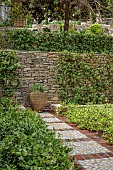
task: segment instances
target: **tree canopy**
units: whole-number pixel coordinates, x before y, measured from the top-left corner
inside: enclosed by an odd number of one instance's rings
[[[108,17],[112,17],[113,19],[113,0],[21,0],[22,4],[32,13],[34,20],[35,18],[37,22],[40,23],[44,20],[46,20],[46,24],[48,21],[48,17],[50,21],[57,20],[65,20],[65,23],[64,30],[67,31],[69,27],[69,20],[73,20],[86,19],[86,20],[91,19],[94,21],[95,21],[97,15],[98,15],[103,18]],[[10,0],[0,0],[2,2],[7,2]]]
[[[30,8],[33,10],[33,14],[34,18],[37,18],[39,23],[43,20],[49,17],[51,21],[55,19],[57,20],[61,20],[64,19],[65,21],[65,23],[64,30],[67,31],[69,27],[69,20],[72,19],[87,19],[91,16],[94,20],[95,19],[97,14],[103,17],[113,17],[113,1],[111,0],[31,0],[33,1],[29,1]]]

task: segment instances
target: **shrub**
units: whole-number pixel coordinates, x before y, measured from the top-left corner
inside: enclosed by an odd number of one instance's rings
[[[113,144],[113,110],[113,105],[109,104],[101,105],[80,105],[68,104],[64,104],[59,108],[58,113],[64,115],[73,123],[74,123],[79,127],[83,129],[87,129],[93,131],[97,131],[99,135],[100,135],[106,138],[109,142],[109,143]],[[66,112],[64,112],[64,109],[62,109],[66,107],[67,108],[68,108]]]
[[[97,34],[95,35],[103,34],[104,30],[103,30],[101,25],[99,24],[91,24],[93,25],[89,26],[87,31],[92,34]]]
[[[44,92],[44,86],[43,88],[42,84],[38,83],[37,83],[33,84],[33,85],[31,89],[31,91],[37,91]]]
[[[55,170],[53,169],[60,170],[69,170],[72,166],[71,162],[68,158],[68,154],[70,150],[70,149],[65,146],[63,146],[60,140],[60,139],[55,138],[54,132],[48,130],[46,126],[43,121],[37,113],[29,110],[22,110],[22,111],[18,109],[18,106],[13,107],[15,106],[10,105],[11,101],[9,99],[5,99],[4,102],[1,98],[2,104],[0,103],[0,106],[2,105],[2,107],[0,107],[0,159],[0,170],[29,170],[42,169]],[[3,109],[5,108],[7,104],[7,109]]]

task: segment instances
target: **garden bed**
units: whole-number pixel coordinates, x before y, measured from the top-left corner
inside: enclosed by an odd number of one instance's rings
[[[79,127],[82,129],[86,129],[91,131],[95,131],[101,136],[105,138],[111,144],[113,144],[113,106],[112,104],[94,105],[81,105],[67,104],[69,105],[64,104],[58,109],[57,113],[66,116],[69,120],[70,122],[74,123]],[[68,109],[63,109],[66,107]]]
[[[60,170],[69,170],[72,166],[72,164],[68,156],[70,149],[65,146],[64,147],[62,143],[59,138],[55,138],[55,132],[49,131],[46,126],[44,122],[41,118],[37,113],[30,110],[20,110],[19,106],[15,105],[10,99],[7,99],[3,98],[5,99],[0,99],[0,170],[20,170],[18,169],[24,170],[45,169],[51,170],[55,169]]]

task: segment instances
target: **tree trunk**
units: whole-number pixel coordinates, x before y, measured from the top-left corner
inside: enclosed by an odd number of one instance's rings
[[[112,1],[112,18],[113,16],[113,0]]]
[[[68,31],[69,27],[69,23],[70,15],[70,0],[66,0],[65,3],[65,18],[64,31]]]

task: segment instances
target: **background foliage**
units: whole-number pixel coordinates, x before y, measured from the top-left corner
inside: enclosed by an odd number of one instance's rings
[[[19,81],[18,70],[20,66],[18,63],[18,59],[16,55],[16,52],[12,51],[8,52],[9,51],[0,51],[0,87],[2,95],[11,96],[12,96],[14,92],[17,88],[19,85]]]
[[[113,56],[107,55],[99,56],[99,57],[94,55],[93,53],[80,55],[81,54],[74,54],[66,52],[60,54],[58,65],[56,73],[57,79],[60,89],[60,95],[62,100],[67,102],[72,102],[80,104],[86,104],[90,102],[93,103],[103,103],[112,101],[113,87],[113,76],[112,78],[113,72]]]

